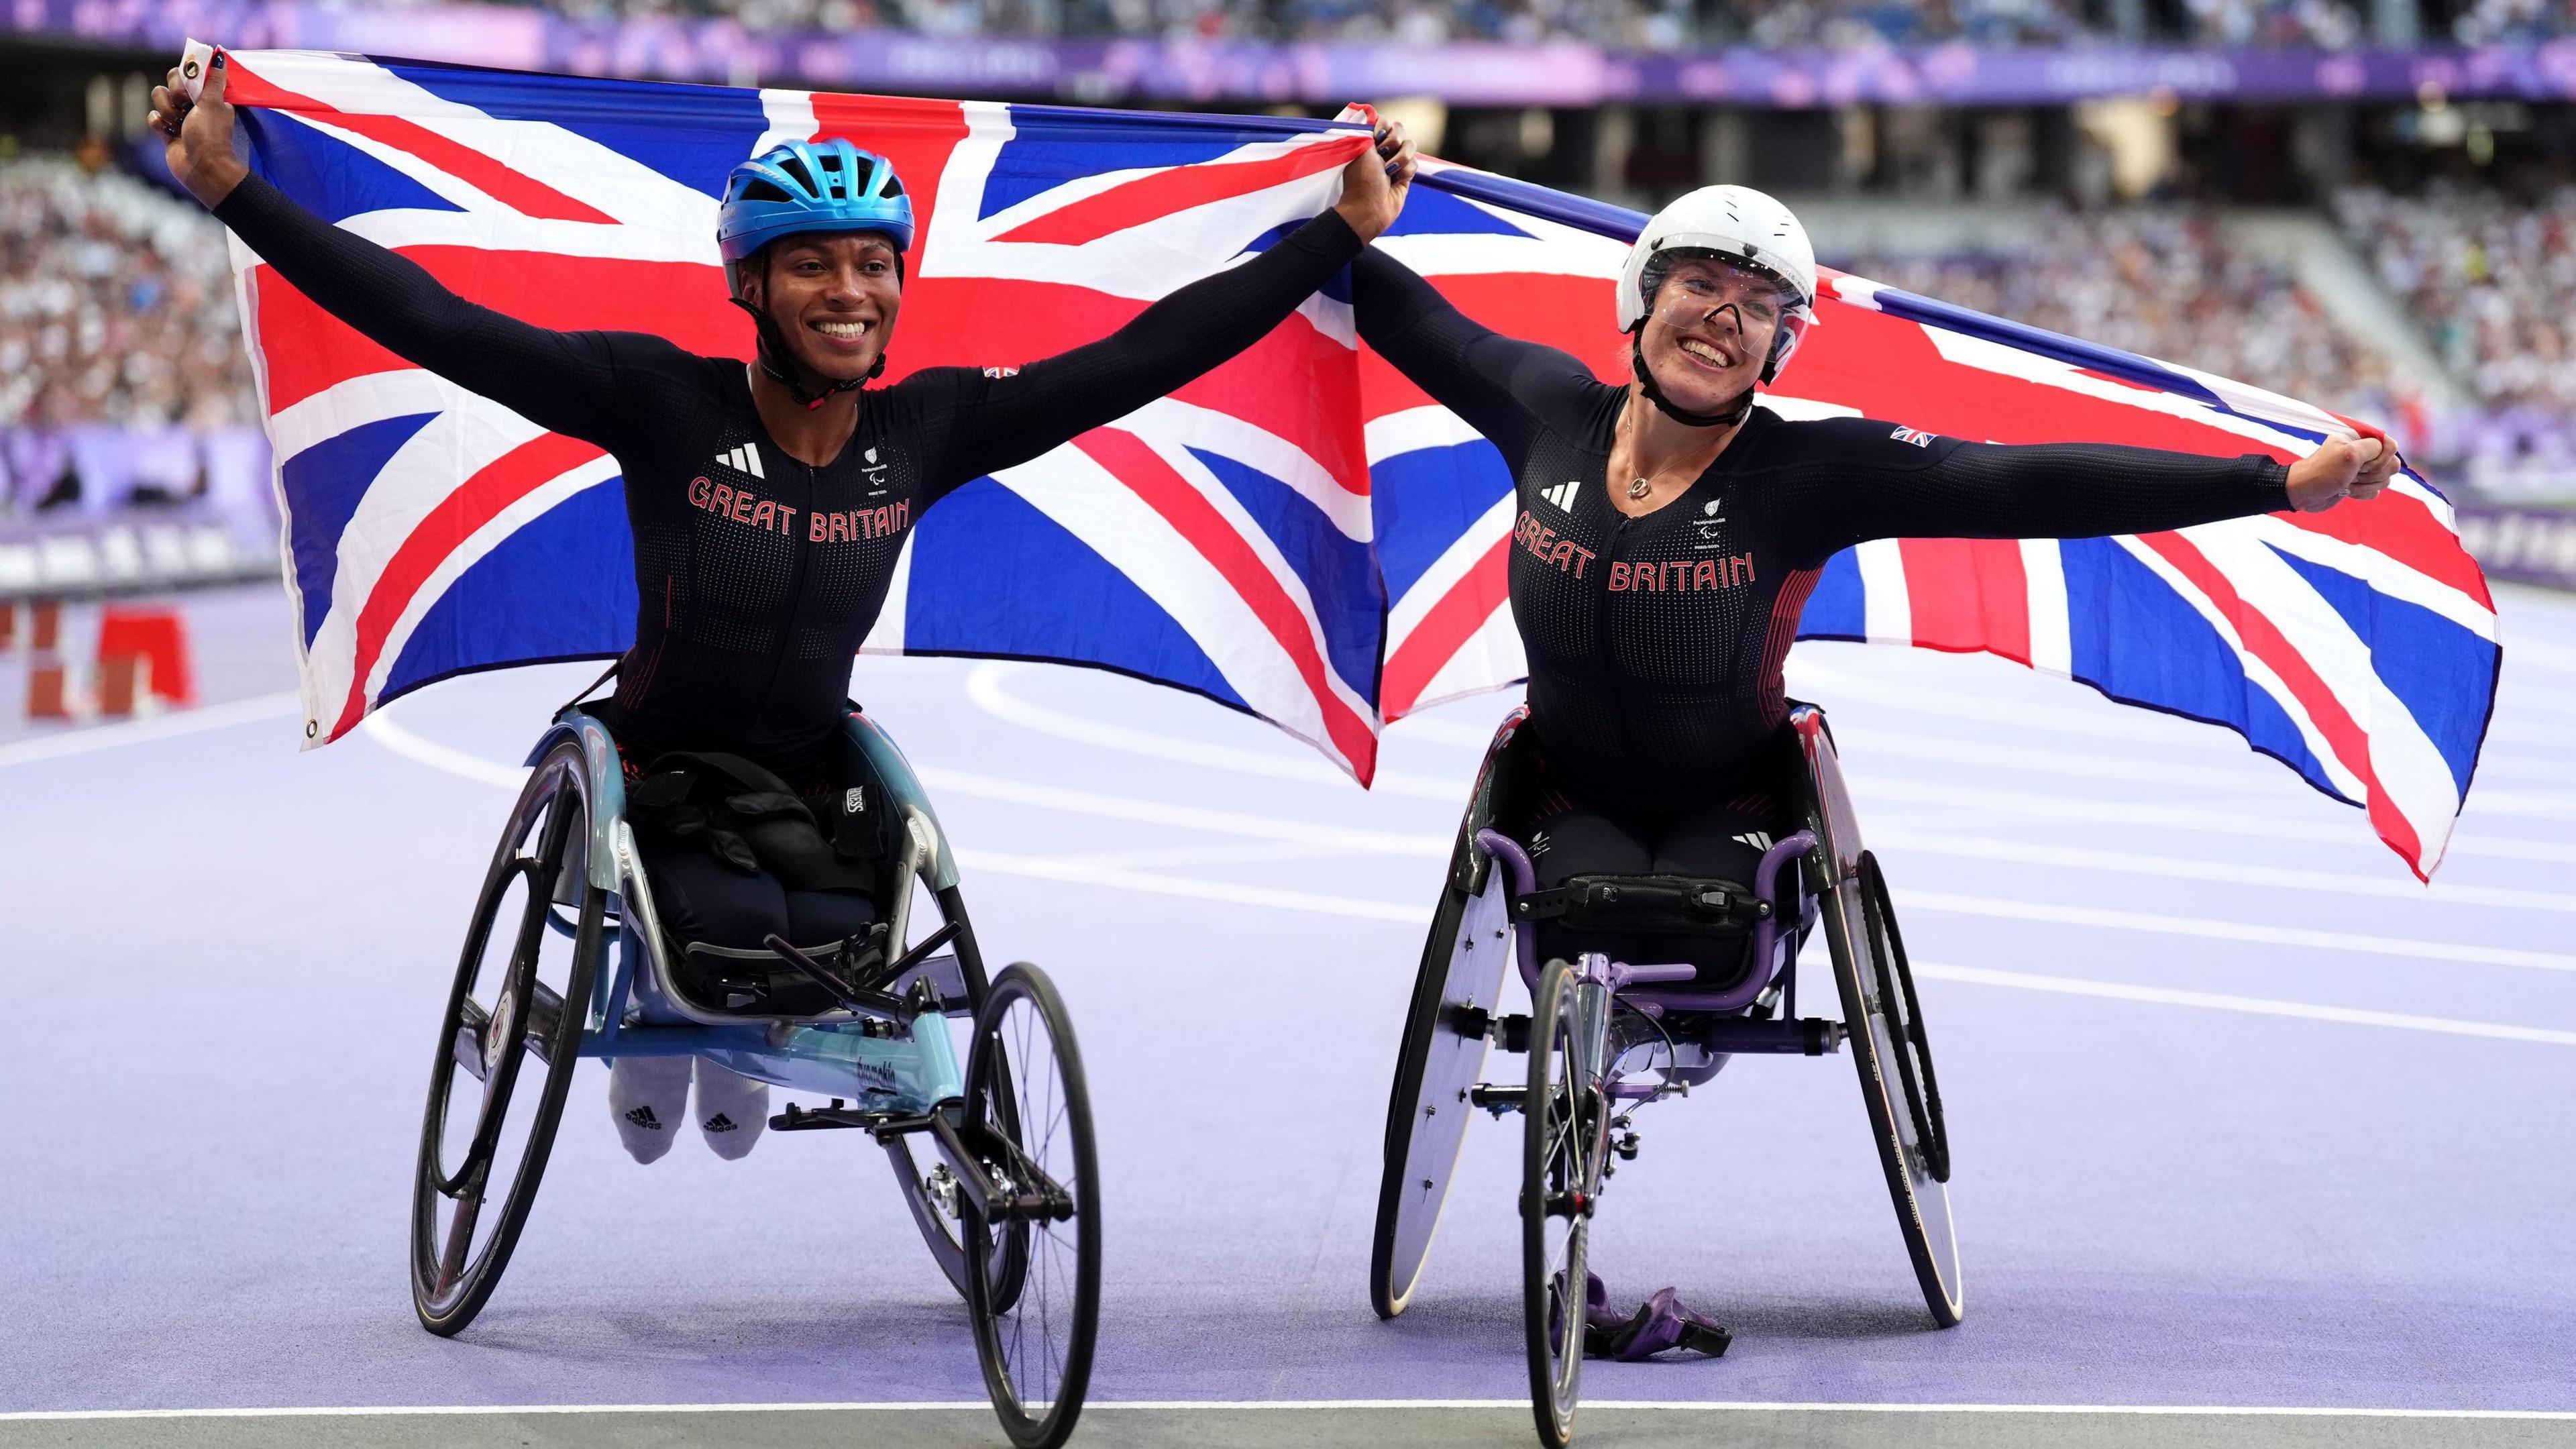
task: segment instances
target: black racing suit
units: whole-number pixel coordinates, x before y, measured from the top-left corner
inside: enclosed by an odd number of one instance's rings
[[[409,260],[320,220],[257,176],[244,179],[214,212],[244,243],[316,304],[388,350],[556,432],[601,446],[621,464],[640,604],[634,642],[621,661],[616,697],[602,714],[631,759],[680,750],[740,755],[806,791],[825,786],[854,656],[882,608],[905,537],[926,509],[970,480],[1028,460],[1172,391],[1260,339],[1363,248],[1347,223],[1328,210],[1252,260],[1176,290],[1106,338],[1021,368],[935,367],[857,394],[857,430],[832,462],[808,466],[777,448],[759,420],[743,360],[695,355],[648,333],[547,331],[461,299]],[[681,934],[757,946],[756,921],[786,919],[762,902],[714,904],[694,914],[676,881],[670,922]],[[725,874],[688,852],[702,894],[725,884]],[[824,940],[841,933],[798,923],[793,939]]]
[[[1640,518],[1621,515],[1608,496],[1607,465],[1628,387],[1603,383],[1572,355],[1498,334],[1467,318],[1404,265],[1371,250],[1353,268],[1358,332],[1373,348],[1499,448],[1514,475],[1517,503],[1508,590],[1528,664],[1528,697],[1538,776],[1510,830],[1530,845],[1543,887],[1586,872],[1701,874],[1749,882],[1759,840],[1781,826],[1762,767],[1787,711],[1781,670],[1805,602],[1832,555],[1864,540],[1897,537],[2064,538],[2158,531],[2287,508],[2285,466],[2262,456],[2222,459],[2106,444],[2007,446],[1968,442],[1858,417],[1793,423],[1757,406],[1708,470],[1678,497]]]

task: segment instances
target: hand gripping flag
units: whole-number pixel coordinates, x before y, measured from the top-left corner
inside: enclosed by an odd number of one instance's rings
[[[235,52],[230,77],[257,170],[324,217],[401,251],[465,296],[544,326],[649,330],[707,354],[749,357],[750,328],[726,302],[712,232],[729,167],[782,138],[843,136],[895,159],[922,215],[891,376],[932,364],[1015,366],[1105,334],[1168,291],[1241,259],[1330,202],[1358,131],[1269,117],[1194,117],[576,79],[294,52]],[[917,524],[868,651],[1038,658],[1108,667],[1200,693],[1268,719],[1368,780],[1381,720],[1521,677],[1503,588],[1510,485],[1497,453],[1355,342],[1347,302],[1330,287],[1244,356],[1126,419],[958,492]],[[2378,502],[2314,517],[2252,519],[2145,538],[2014,544],[1911,541],[1866,545],[1832,561],[1794,626],[1803,634],[1993,652],[2089,682],[2112,697],[2229,726],[2371,820],[2420,873],[2436,864],[2482,739],[2498,660],[2492,604],[2438,494],[2410,475]],[[459,672],[622,651],[636,604],[615,461],[403,363],[319,312],[236,244],[235,271],[276,455],[311,743],[337,738],[382,702]],[[2009,442],[2083,439],[2290,458],[2351,425],[2291,400],[1829,274],[1821,320],[1770,403],[1790,417],[1861,413],[1936,432]],[[1625,367],[1608,292],[1639,215],[1434,162],[1386,246],[1488,324],[1573,351],[1609,378]]]

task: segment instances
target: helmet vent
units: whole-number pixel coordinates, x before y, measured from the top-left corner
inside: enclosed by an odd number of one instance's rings
[[[884,173],[885,179],[877,193],[880,197],[889,198],[899,197],[905,193],[900,181],[890,168]]]
[[[779,169],[784,172],[809,191],[819,191],[814,177],[800,158],[791,155],[780,159],[777,164]]]
[[[764,180],[752,179],[743,184],[738,193],[738,199],[783,203],[791,200],[788,194],[774,184]]]

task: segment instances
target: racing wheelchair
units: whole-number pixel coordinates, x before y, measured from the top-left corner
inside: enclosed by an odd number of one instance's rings
[[[1964,1308],[1946,1185],[1951,1167],[1938,1087],[1909,967],[1882,871],[1862,840],[1821,709],[1794,705],[1777,742],[1776,778],[1791,786],[1800,827],[1767,848],[1750,883],[1666,876],[1577,875],[1555,891],[1539,892],[1528,854],[1494,824],[1510,818],[1526,765],[1515,745],[1525,708],[1503,721],[1481,766],[1423,956],[1394,1075],[1370,1274],[1372,1303],[1382,1318],[1402,1312],[1418,1286],[1474,1111],[1521,1116],[1524,1315],[1533,1406],[1541,1440],[1556,1449],[1570,1442],[1577,1407],[1588,1309],[1588,1229],[1609,1176],[1639,1149],[1631,1119],[1644,1104],[1710,1081],[1736,1053],[1833,1054],[1848,1044],[1900,1227],[1934,1323],[1955,1326]],[[1694,966],[1620,962],[1598,953],[1541,963],[1532,925],[1551,917],[1586,932],[1645,929],[1746,939],[1745,967],[1732,982],[1698,982]],[[1820,928],[1830,951],[1842,1020],[1798,1016],[1799,948]],[[1489,1046],[1527,1056],[1518,1082],[1482,1082]],[[1501,1013],[1504,970],[1514,961],[1532,997],[1528,1016]]]
[[[575,704],[561,711],[528,759],[532,767],[482,885],[437,1039],[415,1185],[410,1258],[415,1311],[429,1332],[452,1336],[474,1320],[502,1276],[534,1201],[579,1059],[700,1055],[745,1076],[829,1100],[771,1117],[772,1131],[859,1130],[877,1141],[929,1250],[966,1303],[987,1388],[1006,1432],[1019,1449],[1062,1444],[1081,1412],[1096,1338],[1100,1252],[1096,1159],[1086,1085],[1075,1038],[1058,991],[1036,966],[1015,963],[990,982],[960,892],[956,861],[915,775],[891,739],[854,706],[839,740],[841,777],[883,811],[892,845],[876,870],[885,930],[864,952],[859,940],[803,948],[771,935],[767,955],[672,940],[660,925],[628,812],[619,753],[605,725]],[[940,922],[913,941],[916,885],[934,902]],[[962,1067],[950,1019],[972,1021]]]

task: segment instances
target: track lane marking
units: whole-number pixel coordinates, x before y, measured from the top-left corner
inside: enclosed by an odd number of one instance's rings
[[[230,727],[240,724],[301,713],[301,696],[294,692],[282,692],[119,723],[68,729],[62,732],[0,746],[0,767],[40,762]]]
[[[1976,896],[1901,888],[1893,893],[1900,906],[1948,913],[2375,955],[2576,973],[2576,955]],[[1439,858],[1448,854],[1448,841],[1430,835],[1371,831],[1133,799],[928,766],[921,775],[963,795],[994,789],[996,798],[1077,813],[1304,845],[1346,846],[1364,840],[1383,853]],[[1428,922],[1429,910],[1405,904],[1137,870],[1110,858],[1023,854],[959,846],[960,861],[995,873],[1233,904],[1251,905],[1419,926]],[[526,772],[421,738],[379,714],[362,726],[362,733],[414,761],[501,788],[517,790]]]
[[[1927,979],[2114,1000],[2210,1009],[2349,1024],[2396,1028],[2473,1037],[2576,1046],[2576,1031],[2534,1028],[2181,989],[2144,986],[2087,979],[1931,963],[1913,963],[1913,972]]]
[[[2496,1420],[2546,1422],[2576,1422],[2576,1411],[2342,1406],[2121,1405],[1682,1400],[1611,1400],[1586,1398],[1587,1408],[1688,1413],[1926,1413],[1972,1415],[2087,1415]],[[49,1422],[99,1420],[634,1414],[990,1411],[989,1401],[934,1401],[652,1404],[569,1404],[130,1409],[0,1412],[0,1422]],[[1305,1411],[1435,1409],[1489,1409],[1528,1412],[1527,1399],[1425,1399],[1211,1400],[1089,1401],[1085,1409],[1129,1411]]]

